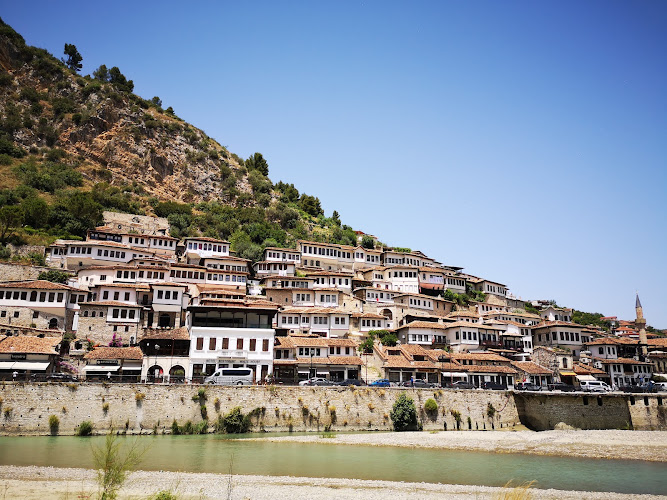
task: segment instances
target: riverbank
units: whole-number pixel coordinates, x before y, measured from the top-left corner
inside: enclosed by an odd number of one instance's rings
[[[519,431],[492,432],[473,431],[378,433],[344,434],[324,434],[300,436],[287,436],[260,438],[250,438],[253,440],[344,445],[382,446],[494,452],[495,453],[513,453],[592,458],[639,460],[659,462],[667,462],[667,431],[582,430],[559,430],[538,432],[523,430]]]
[[[255,476],[170,472],[138,471],[131,474],[118,499],[125,500],[149,499],[158,492],[166,490],[175,493],[180,500],[228,499],[237,500],[313,500],[379,500],[390,498],[411,500],[430,499],[495,499],[508,490],[501,488],[474,486],[345,479]],[[93,498],[96,492],[95,471],[83,469],[72,469],[45,467],[28,467],[0,466],[0,497],[27,500],[60,499],[67,500]],[[581,499],[602,500],[640,499],[645,500],[665,499],[665,496],[647,495],[630,495],[601,492],[589,492],[554,490],[544,490],[531,488],[532,498],[548,500],[577,500]]]

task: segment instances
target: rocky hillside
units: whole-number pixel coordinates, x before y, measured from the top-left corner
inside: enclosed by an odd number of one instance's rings
[[[229,189],[234,186],[240,193],[252,191],[247,179],[241,178],[234,184],[224,182],[227,177],[240,171],[241,162],[203,132],[162,109],[159,104],[141,98],[131,92],[132,85],[113,83],[105,78],[81,77],[44,51],[30,47],[8,25],[3,25],[0,40],[0,65],[3,71],[0,105],[4,114],[4,127],[17,145],[28,151],[56,146],[78,160],[84,177],[94,182],[112,179],[113,184],[139,182],[149,194],[162,198],[194,203],[221,198],[229,198]],[[17,123],[7,125],[13,117]]]
[[[331,218],[325,218],[317,198],[299,192],[292,184],[272,183],[268,176],[268,164],[259,152],[245,160],[230,152],[202,131],[178,118],[171,108],[163,109],[159,98],[145,99],[133,93],[134,84],[117,68],[102,66],[89,75],[78,74],[76,57],[59,60],[44,50],[27,45],[21,35],[0,20],[0,206],[4,211],[0,217],[0,244],[17,238],[19,243],[38,243],[47,237],[83,237],[87,228],[99,223],[102,209],[170,217],[175,236],[198,234],[239,240],[237,251],[253,258],[267,245],[293,245],[296,239],[305,237],[339,243],[356,244],[356,237],[351,228],[342,225],[336,212]]]

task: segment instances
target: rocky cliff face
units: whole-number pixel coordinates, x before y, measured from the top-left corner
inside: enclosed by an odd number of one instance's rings
[[[225,200],[242,192],[252,192],[237,158],[202,132],[152,103],[116,86],[112,83],[76,75],[44,51],[26,46],[22,38],[5,25],[0,33],[0,62],[2,82],[0,89],[0,111],[3,117],[2,127],[15,143],[27,152],[36,153],[45,148],[57,147],[67,152],[70,157],[78,159],[80,171],[89,182],[106,181],[116,185],[140,183],[146,192],[159,198],[188,202],[197,202],[215,199]]]

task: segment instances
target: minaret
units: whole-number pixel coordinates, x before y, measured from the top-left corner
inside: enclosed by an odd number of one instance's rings
[[[639,347],[640,347],[642,356],[647,356],[647,345],[648,347],[646,332],[645,328],[646,324],[646,321],[643,315],[643,311],[641,303],[638,294],[636,296],[636,315],[635,326],[639,331]]]

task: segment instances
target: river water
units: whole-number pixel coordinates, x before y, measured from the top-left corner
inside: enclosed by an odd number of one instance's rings
[[[536,480],[535,487],[590,491],[609,491],[623,493],[646,493],[667,495],[667,464],[637,461],[609,460],[494,453],[329,444],[336,439],[321,438],[326,444],[283,443],[251,441],[218,435],[164,436],[121,437],[128,444],[138,438],[140,446],[148,448],[139,469],[229,474],[231,464],[233,474],[371,479],[397,481],[502,486],[512,479],[515,483]],[[88,437],[56,436],[52,437],[0,437],[0,465],[26,465],[93,468],[92,446],[102,446],[104,437]]]

